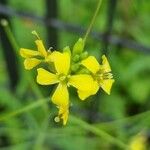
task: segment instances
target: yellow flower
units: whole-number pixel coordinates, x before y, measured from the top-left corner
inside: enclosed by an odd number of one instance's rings
[[[69,112],[69,108],[59,106],[58,108],[59,110],[58,115],[59,116],[55,117],[55,122],[60,122],[60,119],[64,120],[63,121],[63,125],[66,125],[68,118]]]
[[[108,61],[105,55],[103,55],[102,58],[102,65],[100,65],[94,56],[90,56],[84,60],[80,62],[82,63],[81,64],[87,68],[92,74],[93,77],[95,81],[95,87],[93,91],[95,94],[98,90],[100,86],[107,94],[110,94],[111,89],[112,85],[114,82],[114,80],[112,74],[110,73],[111,71],[111,69]],[[85,94],[87,93],[85,93],[81,91],[80,92],[81,95],[82,93],[83,97],[90,96]]]
[[[37,47],[37,51],[29,49],[23,48],[20,49],[20,55],[24,58],[25,58],[24,64],[25,68],[25,69],[29,70],[35,67],[41,63],[42,61],[46,61],[48,60],[48,56],[49,52],[47,52],[43,44],[42,40],[39,39],[35,41],[35,43]],[[36,34],[36,36],[38,36],[37,33],[36,32],[33,34]]]
[[[129,146],[129,150],[146,150],[146,137],[142,134],[141,133],[137,135],[132,138],[130,143]]]
[[[58,85],[53,95],[52,96],[52,102],[57,105],[57,106],[59,110],[58,117],[55,118],[56,121],[58,121],[61,119],[63,120],[63,124],[65,125],[67,121],[69,112],[69,94],[68,89],[67,87],[71,85],[79,90],[86,92],[91,92],[91,90],[89,89],[93,88],[93,79],[91,75],[83,74],[74,75],[70,75],[70,55],[68,51],[61,53],[56,51],[52,53],[50,57],[51,60],[54,64],[56,71],[56,73],[52,73],[42,68],[37,69],[38,73],[37,78],[37,82],[42,85],[49,85],[53,84],[58,83]]]

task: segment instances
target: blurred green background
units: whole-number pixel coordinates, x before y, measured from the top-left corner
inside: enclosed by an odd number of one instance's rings
[[[70,99],[72,103],[69,120],[66,126],[55,123],[53,120],[57,113],[55,106],[50,102],[49,97],[52,88],[48,86],[44,87],[37,85],[36,80],[36,71],[27,71],[22,67],[23,61],[20,62],[19,49],[9,49],[16,55],[14,56],[9,53],[6,58],[7,49],[5,49],[1,39],[0,44],[0,149],[3,150],[63,150],[117,150],[124,149],[115,142],[111,142],[110,139],[104,136],[99,136],[98,131],[105,131],[120,141],[128,145],[132,137],[143,130],[147,138],[147,146],[150,135],[150,55],[150,20],[149,16],[150,8],[150,1],[146,0],[121,0],[115,1],[107,0],[102,3],[100,11],[93,28],[94,33],[108,33],[122,39],[122,43],[126,43],[126,39],[141,44],[145,47],[149,47],[147,52],[138,47],[130,48],[121,44],[111,44],[105,40],[108,38],[96,39],[89,36],[86,45],[86,49],[91,55],[95,55],[99,61],[103,53],[107,53],[109,61],[111,65],[115,81],[113,86],[111,95],[106,95],[101,89],[96,96],[89,97],[86,101],[80,101],[77,96],[76,92],[72,89],[70,91]],[[48,5],[48,1],[40,0],[10,0],[4,5],[20,12],[24,12],[45,18],[45,16],[53,18],[57,15],[57,19],[65,23],[87,29],[97,5],[97,0],[50,0],[52,4],[57,2],[57,8]],[[81,37],[86,33],[69,32],[60,29],[56,30],[36,20],[29,17],[18,17],[14,15],[9,19],[12,31],[19,47],[30,48],[36,48],[34,42],[35,39],[31,33],[32,30],[36,30],[46,45],[47,49],[52,46],[60,50],[68,44],[71,48],[80,36]],[[10,79],[8,71],[11,68],[12,73],[16,63],[17,67],[18,76],[14,73]],[[0,33],[0,38],[3,39],[5,31]],[[17,77],[14,86],[10,82]],[[12,64],[12,68],[7,66],[8,61]],[[10,43],[5,40],[5,45],[9,45]],[[57,45],[51,45],[51,43],[57,43]],[[4,4],[1,0],[0,6]],[[5,16],[0,13],[1,18]],[[149,149],[150,145],[146,147]],[[111,16],[113,12],[114,16]],[[113,17],[113,21],[110,20]],[[48,103],[44,103],[48,100]],[[2,31],[2,26],[0,26]]]

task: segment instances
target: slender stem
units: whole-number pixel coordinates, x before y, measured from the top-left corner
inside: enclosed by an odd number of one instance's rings
[[[20,63],[21,64],[22,64],[22,60],[20,56],[19,58],[19,51],[18,51],[20,47],[17,43],[9,26],[7,21],[5,20],[4,20],[0,23],[2,24],[7,35],[10,41],[10,43],[11,43],[16,54]],[[23,72],[23,77],[25,77],[31,85],[31,87],[35,95],[39,98],[44,99],[43,95],[39,89],[37,85],[32,79],[30,74],[26,74],[28,73],[22,69],[21,71]],[[39,106],[40,103],[33,103],[33,106],[31,103],[31,106],[25,107],[17,111],[7,114],[5,115],[7,116],[2,117],[3,120],[6,117],[10,117],[16,115],[32,108],[34,108],[38,106]],[[44,138],[39,138],[39,137],[41,133],[39,131],[39,136],[37,136],[37,138],[35,142],[37,146],[42,147],[43,142],[45,138],[44,134],[42,137]],[[41,105],[46,116],[47,116],[49,112],[48,109],[48,107],[44,102],[43,105]],[[46,130],[47,126],[42,126],[40,130]],[[21,68],[23,68],[23,65],[21,65]],[[48,124],[48,120],[47,118],[47,123],[45,124]],[[35,34],[36,34],[36,32],[32,32]],[[36,145],[35,148],[36,150]],[[37,34],[36,36],[38,36]],[[0,119],[1,120],[1,117]],[[37,144],[38,143],[40,144]]]
[[[103,130],[101,130],[101,129],[89,124],[86,122],[80,119],[73,116],[70,116],[70,120],[74,123],[78,125],[84,129],[91,132],[100,137],[103,138],[111,143],[116,145],[121,148],[125,150],[129,147],[128,146],[120,140],[112,136]]]
[[[133,121],[137,120],[141,120],[143,118],[148,118],[146,117],[150,115],[150,110],[144,112],[142,112],[138,114],[131,116],[119,119],[107,122],[102,122],[96,125],[104,126],[102,125],[108,126],[106,125],[112,126],[117,125],[123,122],[131,123]]]
[[[16,40],[11,30],[7,21],[8,20],[4,20],[4,18],[1,22],[1,24],[2,24],[7,35],[11,44],[12,45],[17,57],[20,62],[21,68],[23,68],[22,61],[21,57],[19,57],[19,49],[20,47],[16,41]],[[39,98],[44,98],[42,94],[37,85],[33,80],[30,74],[31,73],[27,73],[24,69],[20,70],[23,72],[24,76],[31,85],[31,87],[35,95]],[[44,107],[44,111],[47,109],[49,108],[45,108],[48,106],[43,106]],[[34,34],[36,34],[35,32]]]
[[[48,113],[44,120],[40,129],[40,132],[39,132],[37,137],[35,141],[35,143],[33,149],[34,150],[39,150],[43,149],[42,146],[46,137],[47,130],[49,125],[49,116]]]
[[[1,21],[1,25],[3,26],[9,40],[12,46],[14,51],[15,51],[16,54],[17,52],[17,51],[19,48],[19,46],[14,37],[12,33],[8,23],[7,20],[3,19]]]
[[[73,116],[70,116],[70,120],[71,120],[73,124],[74,123],[80,126],[86,130],[90,131],[96,135],[101,137],[114,144],[115,144],[124,149],[127,149],[127,145],[125,144],[121,141],[114,137],[110,135],[104,131],[94,126],[89,124],[82,120]],[[17,110],[16,111],[5,114],[0,117],[0,121],[3,121],[10,118],[11,117],[15,116],[28,111],[38,107],[42,105],[47,102],[48,102],[49,99],[47,98],[43,99],[42,99],[35,102]],[[127,118],[127,120],[131,119],[131,120],[135,118],[138,119],[140,118],[138,117],[144,117],[145,115],[149,115],[150,111],[147,111],[142,113],[131,117],[125,118],[125,121]],[[45,129],[44,130],[45,132]]]
[[[102,4],[102,0],[99,0],[95,11],[90,24],[85,34],[84,38],[84,42],[86,42],[86,40],[91,30],[97,16],[101,5]]]
[[[8,113],[5,114],[0,116],[0,121],[3,121],[9,118],[14,116],[19,115],[25,112],[29,112],[28,111],[43,105],[44,104],[50,100],[47,98],[43,99],[41,99],[26,106],[15,111]]]

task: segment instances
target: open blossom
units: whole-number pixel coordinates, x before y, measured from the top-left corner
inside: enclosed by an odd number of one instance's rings
[[[56,72],[57,73],[53,73],[46,70],[42,68],[37,69],[38,73],[37,78],[37,82],[42,85],[49,85],[58,83],[58,85],[54,93],[51,98],[53,103],[56,104],[59,110],[58,116],[55,120],[59,121],[59,119],[62,119],[63,120],[63,124],[65,125],[67,121],[69,112],[69,95],[68,88],[70,85],[74,87],[78,90],[90,93],[92,88],[93,90],[94,81],[91,75],[85,74],[81,74],[71,75],[70,72],[70,54],[67,52],[59,53],[61,52],[54,51],[51,55],[51,60],[54,64]],[[88,94],[91,95],[92,93]]]
[[[41,41],[37,33],[36,32],[32,34],[37,34],[35,35],[39,38],[36,40],[35,39],[35,43],[37,47],[37,50],[34,50],[23,48],[20,49],[20,55],[24,58],[25,58],[24,64],[25,68],[25,69],[30,70],[37,66],[38,65],[42,62],[48,62],[49,60],[49,56],[50,54],[48,50],[47,52],[43,44],[42,39]]]
[[[111,89],[112,85],[114,82],[113,76],[112,75],[110,66],[108,61],[105,55],[103,55],[102,58],[102,65],[99,64],[99,63],[94,56],[90,56],[81,62],[81,64],[87,68],[91,73],[95,81],[94,84],[95,84],[95,88],[94,88],[93,92],[96,93],[100,87],[108,94],[110,94]],[[85,91],[80,91],[80,95],[82,95],[82,98],[85,98],[89,96],[90,95],[84,92]]]
[[[64,48],[62,53],[57,51],[50,52],[49,50],[47,51],[44,46],[42,41],[39,37],[37,33],[34,31],[32,32],[38,39],[34,41],[37,47],[37,50],[34,50],[23,48],[20,49],[20,55],[25,58],[24,63],[25,69],[30,70],[37,66],[41,63],[46,63],[46,65],[42,67],[38,67],[37,72],[37,82],[41,85],[49,85],[58,84],[51,98],[52,102],[57,106],[58,110],[58,114],[55,118],[55,121],[58,122],[62,119],[63,125],[66,125],[68,119],[70,102],[69,99],[69,94],[68,87],[73,86],[77,91],[78,95],[81,100],[84,100],[90,96],[96,94],[100,87],[107,93],[110,94],[111,88],[114,81],[109,63],[107,59],[103,54],[102,59],[102,64],[99,64],[94,56],[88,56],[88,52],[83,50],[85,44],[83,39],[81,38],[77,41],[73,47],[72,52],[71,52],[69,47]]]

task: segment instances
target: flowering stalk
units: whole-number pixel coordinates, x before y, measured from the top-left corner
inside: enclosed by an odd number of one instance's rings
[[[85,42],[90,32],[95,20],[101,5],[102,1],[103,0],[99,0],[97,7],[90,25],[85,35],[84,39],[80,38],[74,45],[73,48],[67,47],[63,48],[63,52],[59,52],[56,50],[52,52],[44,46],[43,42],[40,38],[36,31],[31,32],[38,38],[35,41],[36,46],[36,50],[33,50],[25,48],[20,48],[20,55],[25,59],[24,62],[25,69],[30,70],[36,68],[37,70],[37,77],[36,79],[38,84],[43,85],[50,85],[57,84],[56,90],[54,92],[51,98],[52,102],[57,106],[58,110],[58,115],[53,119],[57,122],[62,121],[65,126],[68,119],[70,103],[69,98],[69,93],[68,89],[70,86],[74,87],[77,91],[78,97],[82,100],[86,100],[89,96],[94,95],[98,92],[99,88],[101,88],[108,94],[110,94],[111,88],[114,81],[111,71],[111,68],[107,59],[105,55],[102,56],[102,64],[99,63],[94,56],[89,56],[87,52],[88,51],[84,51]]]
[[[93,16],[90,24],[84,37],[84,42],[85,42],[90,32],[95,21],[101,6],[102,2],[102,0],[99,0],[94,14]]]
[[[77,92],[80,99],[83,100],[87,99],[88,97],[97,93],[99,88],[102,88],[107,94],[111,94],[110,93],[111,88],[114,81],[109,63],[106,57],[102,55],[102,64],[99,64],[94,56],[90,56],[85,52],[83,50],[84,42],[80,37],[73,47],[72,51],[68,46],[63,49],[63,52],[54,51],[50,53],[45,47],[41,39],[37,36],[38,40],[34,40],[38,50],[34,50],[23,48],[20,49],[20,55],[25,58],[24,65],[26,70],[30,70],[37,67],[37,82],[41,85],[48,85],[57,84],[56,89],[51,98],[52,102],[56,105],[59,110],[58,115],[55,119],[56,123],[62,120],[64,125],[66,125],[68,119],[70,103],[69,99],[69,95],[68,88],[72,86],[77,89]],[[43,62],[47,67],[43,69]]]

